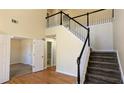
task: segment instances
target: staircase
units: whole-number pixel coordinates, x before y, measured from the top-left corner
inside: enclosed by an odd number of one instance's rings
[[[115,52],[91,52],[88,65],[87,72],[85,78],[85,82],[83,83],[88,84],[120,84],[122,83],[120,69],[119,70],[119,65],[117,60],[117,56]]]
[[[81,15],[72,18],[67,14],[62,11],[59,12],[52,15],[46,17],[47,21],[47,27],[51,27],[61,25],[68,28],[71,33],[72,33],[82,41],[85,43],[82,46],[82,48],[78,58],[77,59],[77,83],[79,84],[83,82],[84,78],[82,75],[82,73],[85,73],[86,69],[87,69],[87,73],[86,74],[84,83],[87,84],[120,84],[122,83],[120,70],[119,69],[118,61],[117,60],[117,56],[115,52],[92,52],[90,53],[90,57],[89,62],[83,61],[82,60],[82,57],[86,57],[83,55],[86,48],[86,47],[90,48],[91,47],[90,40],[90,28],[89,26],[95,23],[96,24],[100,23],[111,22],[113,17],[114,17],[114,12],[113,10],[110,12],[111,16],[104,18],[98,19],[100,20],[91,20],[91,17],[94,19],[92,15],[93,14],[98,13],[100,12],[104,14],[104,13],[106,9],[102,9],[98,10]],[[86,23],[83,24],[79,22],[82,20],[79,21],[75,20],[78,18],[84,17],[85,15],[86,19]],[[88,68],[86,68],[85,69],[85,65],[88,62]],[[93,23],[89,23],[92,21],[93,21]],[[83,59],[87,59],[85,58],[83,58]],[[57,21],[55,20],[58,19]],[[97,21],[99,22],[96,22]],[[66,23],[68,24],[65,24]]]

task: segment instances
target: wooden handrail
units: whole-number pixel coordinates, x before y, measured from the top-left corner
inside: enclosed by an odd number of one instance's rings
[[[77,74],[77,80],[78,84],[82,83],[80,81],[80,65],[81,61],[80,63],[81,59],[81,58],[84,52],[84,50],[86,46],[87,41],[90,42],[88,41],[89,37],[89,33],[88,31],[87,36],[84,43],[83,47],[79,56],[77,59],[77,69],[78,67],[77,71],[78,69]]]
[[[81,59],[81,57],[83,53],[84,49],[86,45],[86,43],[89,37],[88,33],[87,32],[87,36],[84,42],[84,44],[80,54],[78,58]]]
[[[46,17],[46,19],[47,19],[60,13],[62,11],[58,12],[49,16]]]
[[[105,10],[107,9],[100,9],[95,11],[89,12],[87,13],[90,14],[92,14],[98,12]],[[76,18],[84,16],[88,15],[87,14],[86,12],[85,14],[79,15],[71,18]]]
[[[75,22],[87,30],[89,29],[77,21],[75,20],[67,14],[63,12],[62,13],[68,17]]]

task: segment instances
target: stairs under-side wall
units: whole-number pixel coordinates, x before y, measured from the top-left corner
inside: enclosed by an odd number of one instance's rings
[[[84,83],[87,84],[121,84],[122,82],[121,75],[118,62],[117,60],[117,56],[115,52],[91,52],[88,65],[87,72],[86,74]]]

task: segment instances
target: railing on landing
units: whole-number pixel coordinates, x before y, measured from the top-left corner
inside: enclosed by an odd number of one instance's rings
[[[62,25],[68,29],[70,30],[68,31],[70,31],[81,40],[85,41],[83,40],[85,40],[88,28],[77,21],[69,16],[69,15],[61,11],[57,13],[46,17],[47,21],[47,27],[52,27]]]
[[[95,14],[98,13],[97,16],[99,16],[99,15],[99,13],[104,11],[108,11],[109,10],[101,9],[99,10],[98,10],[91,12],[81,15],[74,17],[73,18],[69,16],[69,15],[61,11],[52,15],[46,17],[47,21],[47,27],[51,27],[61,25],[65,26],[67,28],[75,35],[80,39],[84,41],[84,44],[80,53],[79,57],[77,59],[77,83],[80,84],[81,82],[80,78],[81,78],[80,72],[81,72],[80,70],[81,58],[84,52],[84,50],[86,46],[86,45],[88,41],[88,45],[90,48],[90,30],[89,26],[96,22],[97,21],[93,21],[92,23],[91,18],[94,17]],[[114,10],[111,10],[111,16],[113,19],[114,15]],[[86,17],[86,20],[84,21],[85,20],[81,17]],[[105,17],[106,18],[104,19],[106,20],[110,19]],[[104,21],[100,21],[101,23],[103,23],[107,21],[102,22]],[[101,20],[101,18],[104,18],[104,17],[102,17],[99,19]],[[97,17],[95,16],[95,18],[99,18]],[[102,14],[100,14],[100,15],[104,15]],[[107,22],[109,22],[108,20]]]
[[[87,14],[89,14],[89,26],[93,25],[106,23],[111,22],[112,22],[112,18],[114,17],[114,10],[112,9],[101,9],[97,10],[83,14],[73,17],[71,18],[73,18],[77,21],[84,25],[85,27],[87,24],[87,20],[86,22],[87,18]]]

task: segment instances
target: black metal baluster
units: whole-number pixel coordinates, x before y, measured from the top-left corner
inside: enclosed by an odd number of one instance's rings
[[[60,25],[62,25],[62,11],[60,11]]]

